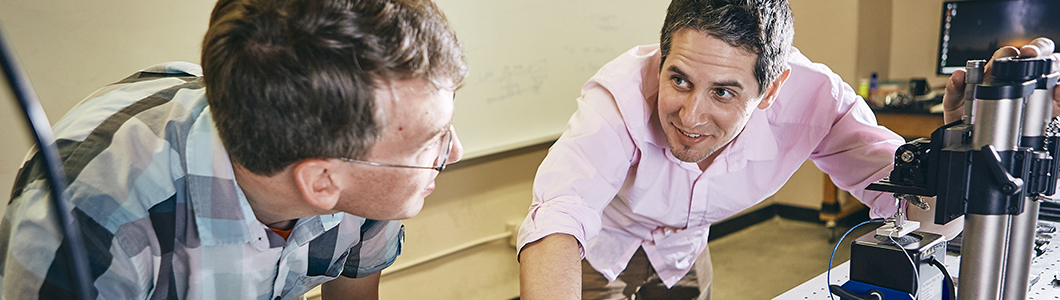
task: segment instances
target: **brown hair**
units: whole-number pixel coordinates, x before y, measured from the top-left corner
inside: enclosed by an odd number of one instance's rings
[[[669,6],[661,33],[660,44],[662,61],[665,62],[670,50],[673,34],[682,29],[689,28],[722,40],[734,47],[743,49],[758,56],[754,69],[754,75],[759,85],[760,95],[787,67],[787,58],[794,34],[792,13],[786,0],[673,0]]]
[[[362,158],[378,137],[381,125],[375,113],[375,92],[381,84],[393,80],[428,79],[436,88],[453,89],[465,78],[467,68],[463,52],[444,16],[430,0],[318,0],[296,1],[270,0],[221,0],[215,6],[203,44],[202,61],[207,100],[220,137],[231,158],[253,173],[269,176],[302,159],[330,157]]]

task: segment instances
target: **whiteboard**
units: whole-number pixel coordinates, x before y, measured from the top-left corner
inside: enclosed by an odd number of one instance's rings
[[[457,95],[454,125],[465,148],[465,159],[499,152],[556,139],[577,107],[575,101],[584,84],[601,66],[637,45],[657,43],[668,1],[654,0],[629,0],[619,1],[597,0],[475,1],[464,0],[437,0],[465,48],[471,72]]]
[[[436,0],[464,45],[470,67],[470,74],[457,94],[454,125],[465,148],[465,160],[548,141],[558,137],[575,108],[581,86],[604,64],[635,45],[657,43],[668,0],[537,0],[533,1],[483,0]],[[56,121],[73,105],[96,89],[122,78],[142,68],[162,62],[180,60],[198,63],[200,46],[214,0],[158,1],[128,0],[0,0],[0,21],[52,122]],[[0,140],[24,139],[20,130],[0,132]],[[6,156],[22,157],[26,148],[0,153]],[[0,117],[16,116],[6,106]],[[0,101],[12,101],[5,93]]]

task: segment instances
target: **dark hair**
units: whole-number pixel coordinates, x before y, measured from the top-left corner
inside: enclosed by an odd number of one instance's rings
[[[788,68],[786,63],[794,32],[792,15],[787,0],[673,0],[669,6],[661,33],[660,47],[662,60],[664,63],[670,51],[673,34],[682,29],[689,28],[722,40],[734,47],[743,49],[758,56],[753,73],[759,85],[759,94],[763,93],[769,84]]]
[[[343,157],[362,158],[378,137],[382,121],[375,114],[375,92],[388,82],[395,80],[426,79],[436,88],[455,89],[465,77],[467,68],[463,52],[445,17],[430,0],[221,0],[215,6],[203,44],[202,61],[207,100],[221,140],[233,160],[252,172],[261,175],[272,175],[293,163],[309,158]]]

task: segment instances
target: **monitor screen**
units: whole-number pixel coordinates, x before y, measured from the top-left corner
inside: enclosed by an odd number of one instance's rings
[[[937,70],[937,74],[951,74],[955,69],[964,68],[966,61],[974,59],[989,59],[994,51],[1003,46],[1024,46],[1036,37],[1047,37],[1060,42],[1060,1],[1052,0],[1001,0],[981,1],[955,1],[943,3],[943,9]]]

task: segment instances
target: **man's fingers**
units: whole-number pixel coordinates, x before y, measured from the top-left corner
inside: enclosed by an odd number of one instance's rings
[[[995,51],[990,59],[985,66],[984,81],[989,83],[993,78],[991,73],[993,61],[1000,58],[1011,57],[1051,57],[1053,62],[1053,70],[1060,70],[1060,53],[1053,53],[1056,49],[1055,43],[1050,39],[1042,37],[1033,40],[1029,43],[1019,48],[1009,46],[1005,46]],[[965,73],[963,69],[959,69],[953,73],[947,83],[946,90],[943,101],[943,107],[945,112],[952,112],[953,110],[962,109],[965,102],[964,95],[965,83],[964,81]],[[1054,89],[1054,106],[1053,113],[1054,117],[1060,116],[1060,89]],[[956,120],[947,120],[955,113],[946,114],[947,123]]]
[[[1029,44],[1037,47],[1038,52],[1034,54],[1035,57],[1044,55],[1051,54],[1055,51],[1055,44],[1050,38],[1038,37]],[[1026,53],[1020,53],[1026,56]]]
[[[1028,44],[1030,45],[1025,45],[1019,48],[1018,52],[1020,57],[1035,57],[1039,56],[1040,55],[1038,54],[1043,52],[1038,49],[1041,49],[1037,46]]]
[[[1011,46],[1005,46],[1000,48],[993,53],[991,60],[1007,57],[1018,56],[1020,55],[1020,51],[1018,48]]]
[[[993,52],[993,55],[987,63],[984,69],[984,81],[987,82],[992,80],[992,76],[990,70],[992,70],[992,64],[995,59],[997,59],[1006,57],[1019,56],[1021,51],[1017,48],[1012,46],[1005,46]]]
[[[961,69],[956,69],[947,82],[943,99],[944,118],[944,122],[948,124],[959,119],[963,113],[963,105],[965,104],[964,93],[966,83],[965,82],[965,70]]]
[[[960,105],[963,100],[965,85],[965,75],[966,71],[963,69],[956,69],[951,75],[946,85],[946,92],[944,96],[944,108],[949,109]]]

